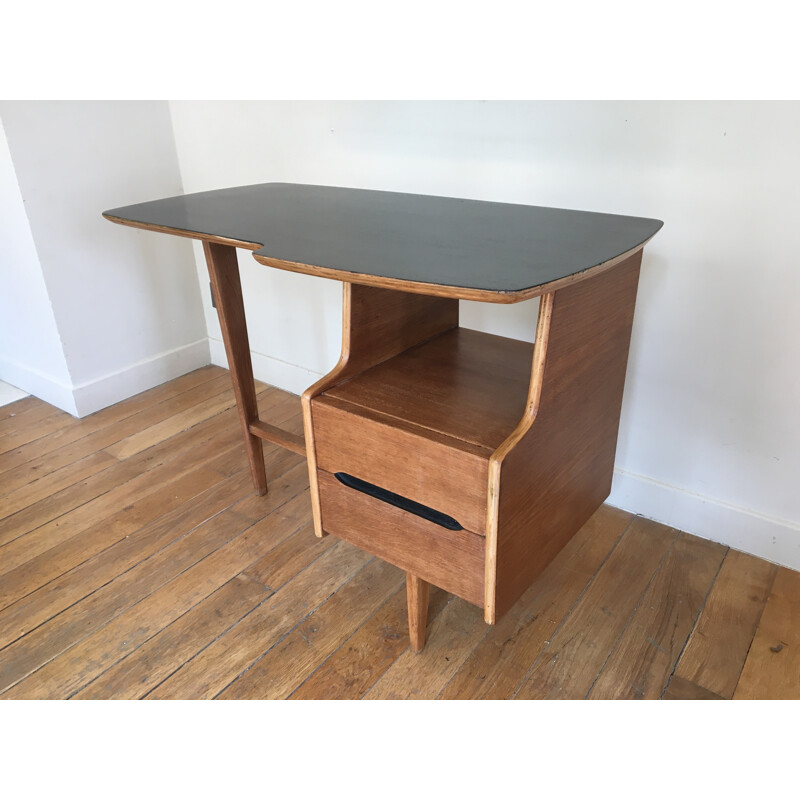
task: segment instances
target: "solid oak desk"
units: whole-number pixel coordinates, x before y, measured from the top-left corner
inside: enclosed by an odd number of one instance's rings
[[[266,440],[307,456],[316,535],[334,534],[406,570],[411,642],[417,651],[423,647],[429,583],[483,607],[487,623],[498,620],[607,497],[610,491],[625,375],[643,245],[662,227],[660,220],[427,196],[290,184],[264,184],[175,197],[107,211],[104,216],[113,222],[202,240],[256,489],[262,495],[267,489],[261,441]],[[260,264],[343,281],[343,348],[336,368],[302,394],[305,440],[259,419],[235,247],[250,249]],[[540,296],[535,345],[459,328],[458,299],[510,304]]]

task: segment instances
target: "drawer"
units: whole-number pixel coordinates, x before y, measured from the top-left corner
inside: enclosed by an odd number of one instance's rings
[[[442,512],[456,519],[464,529],[482,535],[485,529],[488,483],[488,449],[452,438],[335,398],[323,395],[312,399],[311,410],[317,467],[330,473],[344,472]]]
[[[317,474],[323,530],[352,544],[482,608],[484,601],[484,576],[485,538],[465,530],[454,531],[342,483],[332,474],[318,468]]]

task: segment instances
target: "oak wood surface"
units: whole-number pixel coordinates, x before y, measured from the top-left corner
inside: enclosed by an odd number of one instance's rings
[[[474,649],[459,671],[452,677],[440,695],[442,699],[504,699],[513,695],[542,651],[548,644],[555,631],[590,584],[631,521],[633,515],[604,505],[569,542],[506,615],[495,625],[488,628],[485,637]]]
[[[413,651],[420,652],[423,648],[425,643],[427,623],[430,585],[416,576],[406,572],[406,586],[410,644]]]
[[[190,661],[185,664],[146,696],[150,699],[186,697],[209,699],[215,697],[243,672],[341,587],[371,559],[369,555],[343,542],[338,542],[292,580]]]
[[[753,556],[731,550],[727,554],[695,627],[673,674],[727,700],[733,696],[777,571],[777,567]]]
[[[117,496],[119,503],[95,504],[82,522],[68,510],[62,516],[72,535],[0,576],[0,665],[11,687],[1,697],[210,697],[247,690],[247,695],[304,698],[416,697],[469,698],[527,696],[531,677],[556,644],[563,672],[558,697],[583,697],[590,682],[593,696],[634,697],[643,677],[648,698],[669,669],[672,674],[664,699],[797,696],[800,679],[795,660],[798,592],[796,574],[730,550],[718,571],[720,546],[679,533],[671,550],[653,567],[653,541],[675,533],[615,509],[602,505],[496,626],[484,626],[479,609],[432,586],[428,616],[429,640],[421,655],[410,650],[403,573],[332,537],[318,541],[310,532],[309,481],[301,456],[265,444],[265,463],[271,491],[264,498],[252,494],[246,457],[231,407],[184,429],[164,430],[149,448],[127,458],[162,471]],[[138,432],[130,419],[137,414],[141,431],[170,416],[156,407],[225,373],[213,368],[189,375],[52,433],[63,448],[37,438],[31,460],[17,463],[6,474],[25,464],[45,464],[45,452],[60,453],[59,470]],[[261,412],[289,430],[299,430],[299,399],[258,385]],[[712,584],[678,664],[670,664],[710,575]],[[607,652],[603,659],[585,648],[586,641]],[[617,555],[626,526],[625,559]],[[196,465],[188,454],[199,447]],[[198,392],[194,405],[209,399]],[[187,410],[175,403],[173,416]]]
[[[307,617],[292,631],[218,695],[219,699],[280,699],[286,697],[343,643],[351,626],[357,627],[365,621],[396,591],[402,580],[402,573],[392,565],[374,558],[360,570],[328,600]],[[283,664],[292,664],[292,670],[283,669]]]
[[[251,432],[250,425],[258,421],[258,412],[247,329],[238,264],[235,248],[204,241],[203,248],[215,300],[238,412],[247,448],[247,453],[256,492],[260,495],[266,494],[267,487],[263,461],[263,450],[260,438]]]
[[[143,696],[254,609],[270,595],[271,591],[244,573],[240,573],[195,606],[117,662],[75,694],[74,699],[137,699]]]
[[[777,570],[770,594],[761,617],[734,694],[734,699],[800,699],[800,596],[800,573],[782,567]]]
[[[31,444],[0,456],[0,492],[12,491],[78,459],[110,445],[133,432],[143,431],[154,421],[170,416],[169,404],[191,389],[225,374],[219,367],[205,367],[96,413],[60,431],[57,435],[44,437]]]
[[[485,634],[486,628],[480,609],[455,596],[431,623],[426,648],[417,653],[412,646],[397,659],[364,696],[365,699],[435,699],[442,689],[462,665],[472,650]]]
[[[720,696],[680,676],[674,675],[662,696],[662,699],[669,700],[720,700],[725,699]]]
[[[54,407],[40,399],[30,395],[13,402],[0,406],[0,430],[4,433],[21,425],[27,425],[34,421],[47,417],[54,413]]]
[[[127,654],[239,572],[262,544],[246,530],[251,524],[231,511],[226,511],[197,530],[191,540],[183,539],[174,549],[164,571],[148,571],[146,581],[142,573],[135,586],[127,583],[136,600],[116,591],[113,598],[119,603],[124,598],[122,614],[117,604],[106,621],[93,617],[91,624],[95,629],[87,636],[85,617],[81,615],[83,639],[55,653],[52,641],[65,642],[63,629],[54,632],[49,644],[52,650],[41,648],[31,653],[25,647],[14,653],[15,658],[0,667],[0,686],[9,687],[6,697],[32,699],[46,697],[54,693],[69,696],[102,672],[105,668]],[[23,679],[35,668],[38,672],[33,685]],[[40,663],[44,652],[53,656],[45,663]],[[174,551],[182,551],[183,560]]]
[[[12,402],[0,407],[0,420],[20,415],[34,409],[40,409],[49,412],[52,407],[40,399],[33,396],[28,396]]]
[[[171,461],[165,485],[158,487],[158,479],[154,481],[145,479],[134,485],[135,492],[127,492],[128,504],[121,507],[116,503],[93,505],[91,518],[76,518],[72,513],[53,521],[56,530],[62,525],[69,529],[63,541],[51,537],[50,547],[38,555],[31,549],[28,560],[3,575],[0,581],[0,608],[26,595],[36,587],[66,572],[92,556],[128,538],[135,538],[152,521],[169,519],[171,511],[188,503],[204,489],[203,482],[217,484],[223,476],[214,479],[219,470],[205,468],[200,475],[196,474],[197,469],[205,466],[202,447],[208,442],[209,467],[218,467],[218,456],[226,451],[219,446],[237,440],[224,413],[181,434],[178,441],[167,440],[147,451],[152,457],[161,452],[174,454],[192,450],[198,462],[186,457],[178,461]],[[269,473],[279,479],[282,472],[298,462],[298,458],[287,451],[273,449],[267,458]],[[216,504],[227,498],[229,504],[237,498],[238,482],[234,480],[219,485],[219,489],[210,489],[201,498],[211,497]],[[226,432],[218,438],[211,436],[221,424]],[[179,478],[187,462],[190,466],[188,474]],[[258,519],[263,513],[264,503],[260,502]],[[239,467],[247,462],[242,452]]]
[[[539,207],[344,188],[285,184],[261,184],[163,199],[107,211],[103,216],[119,223],[255,250],[255,259],[271,266],[348,281],[370,283],[418,292],[494,302],[513,302],[542,293],[542,287],[578,280],[643,246],[662,226],[658,220]]]
[[[487,542],[485,615],[488,622],[495,622],[513,605],[534,579],[607,497],[611,486],[619,421],[641,257],[639,253],[600,275],[542,298],[527,406],[519,426],[491,457],[488,513],[486,526]]]
[[[609,557],[600,568],[592,583],[578,601],[569,616],[553,635],[517,692],[518,699],[556,699],[586,696],[629,622],[653,576],[674,544],[677,532],[638,517],[626,531]]]
[[[333,537],[316,538],[313,534],[313,526],[309,524],[301,527],[257,562],[249,567],[244,573],[272,590],[277,590],[337,542]],[[308,516],[310,505],[308,492],[298,496],[299,502],[298,510],[304,520]]]
[[[408,621],[406,591],[404,586],[390,598],[290,695],[288,699],[360,699],[410,645]],[[428,622],[435,618],[451,598],[437,587],[430,586]]]
[[[658,699],[665,688],[674,665],[679,657],[695,624],[727,550],[724,546],[679,533],[672,548],[651,582],[588,694],[588,699]]]
[[[0,648],[56,617],[60,628],[74,611],[64,616],[59,615],[92,593],[145,561],[180,537],[186,535],[209,516],[222,512],[248,491],[247,475],[242,473],[233,478],[216,483],[210,489],[190,497],[174,508],[162,508],[161,515],[132,533],[97,553],[90,548],[81,554],[78,549],[85,542],[76,542],[74,561],[86,557],[79,565],[68,568],[70,561],[59,564],[56,554],[51,554],[33,569],[24,574],[15,587],[3,578],[5,608],[0,613]]]

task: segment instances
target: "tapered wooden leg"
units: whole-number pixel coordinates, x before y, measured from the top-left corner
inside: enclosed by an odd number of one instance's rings
[[[267,484],[261,439],[250,433],[249,424],[258,420],[258,411],[239,272],[235,247],[204,242],[203,245],[217,309],[240,419],[244,434],[254,487],[259,496],[267,493]]]
[[[409,628],[411,646],[414,651],[419,652],[423,649],[425,643],[429,594],[429,584],[416,576],[406,572],[406,580]]]

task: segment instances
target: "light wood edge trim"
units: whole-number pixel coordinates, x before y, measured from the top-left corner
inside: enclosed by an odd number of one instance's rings
[[[489,624],[496,624],[496,573],[500,484],[501,467],[504,459],[530,430],[538,413],[542,390],[544,372],[549,340],[555,292],[551,292],[542,296],[540,302],[527,403],[522,418],[514,430],[489,458],[487,513],[485,533],[486,539],[484,613],[485,621]]]
[[[251,434],[271,443],[284,448],[301,455],[306,456],[306,451],[305,442],[303,437],[270,424],[261,420],[256,420],[248,424],[248,429]]]
[[[351,346],[351,326],[350,322],[352,303],[352,289],[350,283],[343,283],[342,342],[340,357],[334,369],[304,391],[301,397],[307,461],[309,472],[309,482],[315,535],[320,539],[325,535],[322,526],[315,446],[311,416],[311,400],[335,383],[346,370],[349,362]]]
[[[619,256],[567,277],[529,288],[510,292],[494,291],[402,280],[288,261],[261,255],[253,254],[254,259],[259,263],[288,271],[322,277],[341,281],[375,286],[420,294],[503,304],[512,304],[550,293],[569,285],[595,276],[615,266],[643,248],[653,238],[652,236]],[[112,222],[126,226],[247,249],[253,251],[263,248],[263,244],[152,224],[133,221],[103,213],[104,218]]]
[[[256,250],[262,247],[261,243],[250,242],[180,229],[133,221],[105,214],[101,215],[106,219],[117,224],[135,228],[163,233],[194,239],[205,242],[209,242],[236,247],[249,250]]]
[[[593,277],[615,266],[642,249],[652,237],[614,258],[572,275],[547,283],[513,292],[494,291],[404,280],[292,262],[253,253],[254,259],[259,263],[284,270],[338,280],[425,295],[503,304],[511,304],[552,293],[561,288]]]

